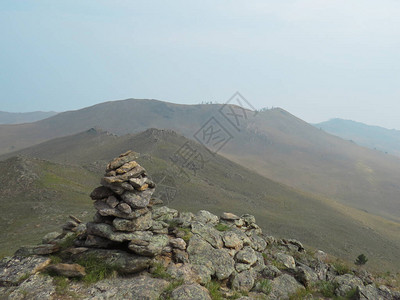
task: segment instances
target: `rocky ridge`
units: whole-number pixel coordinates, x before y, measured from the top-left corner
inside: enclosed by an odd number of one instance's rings
[[[91,193],[96,211],[93,221],[85,224],[73,216],[63,227],[63,232],[55,232],[47,234],[40,245],[21,247],[13,257],[6,257],[0,261],[0,299],[66,299],[76,297],[88,299],[327,299],[338,297],[345,299],[400,299],[400,293],[392,290],[388,286],[376,284],[373,276],[363,269],[345,270],[335,263],[329,263],[327,255],[321,251],[313,253],[307,252],[299,241],[288,239],[278,239],[264,234],[252,215],[238,216],[232,213],[224,213],[219,217],[203,209],[197,213],[181,212],[167,207],[152,197],[155,186],[143,167],[135,162],[139,154],[129,151],[112,160],[108,165],[100,186]],[[85,282],[93,282],[88,286]],[[96,280],[90,281],[93,276]]]

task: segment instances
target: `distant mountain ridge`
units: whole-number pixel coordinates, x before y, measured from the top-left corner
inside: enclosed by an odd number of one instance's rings
[[[363,146],[390,154],[400,156],[400,130],[389,129],[378,126],[369,125],[359,122],[337,118],[313,125],[329,133],[340,137],[347,140],[351,140],[360,145]]]
[[[10,112],[0,111],[0,124],[15,124],[28,123],[37,121],[51,117],[57,114],[57,112],[50,111],[48,112],[39,111],[22,113],[14,113]]]

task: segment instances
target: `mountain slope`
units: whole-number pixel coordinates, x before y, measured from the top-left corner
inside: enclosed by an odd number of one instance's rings
[[[329,133],[340,137],[347,140],[351,140],[360,145],[372,149],[377,150],[394,155],[400,156],[400,130],[388,129],[381,127],[368,125],[358,122],[336,118],[325,122],[314,124],[314,126],[323,130]]]
[[[53,138],[77,133],[97,126],[111,133],[120,135],[138,132],[152,127],[172,129],[178,131],[188,138],[195,139],[230,159],[267,177],[290,186],[336,200],[346,205],[365,210],[395,221],[400,221],[400,159],[395,157],[364,148],[324,132],[301,120],[280,108],[259,112],[256,116],[247,110],[247,115],[228,120],[229,109],[236,110],[235,106],[209,105],[181,105],[152,100],[131,100],[107,102],[80,110],[62,113],[48,119],[29,124],[0,126],[0,153],[10,152],[11,148],[19,149]],[[212,148],[211,129],[224,133],[224,141]],[[224,116],[219,112],[225,108],[228,112],[224,111]]]
[[[84,175],[92,178],[101,174],[106,162],[125,150],[134,149],[142,154],[138,161],[144,166],[157,184],[157,195],[163,198],[168,205],[175,208],[195,212],[200,209],[206,209],[218,214],[228,209],[236,214],[249,213],[254,214],[266,233],[299,239],[310,245],[351,260],[362,252],[369,256],[371,265],[377,268],[388,269],[400,266],[396,258],[400,247],[400,239],[396,233],[400,227],[398,223],[387,221],[379,217],[341,205],[330,200],[311,196],[265,178],[218,155],[212,156],[200,145],[190,141],[182,136],[171,131],[151,129],[139,134],[118,137],[103,131],[93,130],[51,141],[23,150],[24,155],[36,156],[62,164],[54,168],[55,172],[71,168],[82,169],[79,165],[84,166],[86,172],[94,175]],[[186,143],[205,159],[204,167],[195,171],[184,168],[189,177],[189,181],[176,170],[170,159]],[[175,197],[166,197],[166,186],[176,191]],[[71,187],[69,181],[65,181],[63,188],[66,193]],[[76,204],[76,210],[81,205],[87,205],[87,199]],[[77,175],[72,177],[78,181],[81,177]],[[9,162],[12,158],[1,163]],[[90,191],[89,184],[85,184]],[[161,182],[164,177],[168,179]],[[57,203],[57,207],[63,204]]]
[[[0,111],[0,124],[13,124],[28,123],[38,121],[43,119],[48,118],[57,114],[56,112],[45,112],[39,111],[35,112],[19,113],[12,113],[8,112]]]

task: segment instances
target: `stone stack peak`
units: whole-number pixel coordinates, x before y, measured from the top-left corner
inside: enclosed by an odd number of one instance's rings
[[[146,236],[152,236],[151,231],[145,232],[151,228],[153,224],[151,208],[152,204],[151,201],[155,186],[154,182],[148,177],[145,169],[136,162],[139,154],[132,151],[127,151],[108,163],[104,175],[101,180],[101,186],[94,189],[90,196],[94,201],[94,206],[97,211],[92,222],[87,223],[87,231],[86,240],[82,241],[82,246],[105,248],[116,246],[121,243],[129,243],[128,247],[134,252],[141,252],[137,254],[144,254],[140,250],[136,251],[135,240],[142,240]]]

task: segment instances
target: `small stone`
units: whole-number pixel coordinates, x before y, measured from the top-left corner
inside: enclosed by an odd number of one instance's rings
[[[113,194],[112,190],[109,189],[109,188],[102,186],[95,188],[90,195],[91,199],[95,200],[99,200],[107,198],[110,196],[114,195]]]
[[[106,201],[106,202],[111,208],[115,208],[119,203],[118,199],[114,196],[109,196]]]
[[[240,217],[232,213],[225,212],[223,213],[222,214],[220,218],[221,218],[221,219],[230,221],[239,220],[240,218]]]
[[[63,234],[59,232],[51,232],[47,234],[43,237],[42,242],[44,244],[49,244],[53,241],[60,237]]]
[[[124,165],[124,164],[134,160],[138,158],[138,154],[132,152],[128,154],[114,159],[108,163],[106,170],[106,172],[117,169]]]
[[[119,185],[125,190],[129,191],[133,191],[135,190],[133,186],[130,184],[126,182],[124,182]]]
[[[57,274],[58,275],[68,277],[78,277],[80,278],[85,276],[86,275],[84,267],[78,264],[71,264],[59,263],[57,264],[51,265],[47,267],[47,271],[48,270]]]
[[[207,289],[198,284],[185,284],[178,287],[174,290],[172,291],[171,295],[173,300],[211,300],[211,298]]]
[[[132,212],[132,208],[126,203],[120,203],[119,205],[118,203],[117,209],[126,214],[130,214]]]
[[[139,188],[145,184],[148,179],[149,178],[144,177],[141,177],[137,178],[131,178],[129,179],[129,183],[135,188]]]
[[[187,249],[186,248],[186,242],[181,238],[177,238],[175,239],[171,239],[170,241],[170,245],[175,248],[183,250]]]
[[[256,220],[254,216],[249,214],[245,214],[240,217],[243,219],[247,226],[251,225],[256,223]]]
[[[213,225],[215,225],[219,223],[219,217],[209,212],[204,210],[200,210],[196,215],[196,218],[198,222],[205,224],[209,223]]]
[[[233,248],[237,250],[240,250],[243,246],[243,241],[239,238],[237,234],[231,231],[226,231],[223,235],[222,237],[225,247],[229,248]]]
[[[151,189],[147,189],[146,191],[142,192],[136,191],[132,191],[134,192],[127,191],[121,196],[124,202],[135,208],[141,208],[145,207],[149,204],[151,196],[155,190]]]
[[[74,221],[70,220],[68,221],[64,224],[62,228],[63,228],[63,230],[71,231],[78,226],[78,225],[79,224]]]
[[[73,220],[75,222],[79,224],[83,223],[82,222],[81,220],[76,217],[72,215],[69,215],[69,218]]]
[[[235,258],[237,262],[245,263],[248,264],[252,265],[257,261],[257,257],[254,250],[251,247],[247,246],[240,251],[236,254]]]
[[[149,184],[144,184],[144,185],[136,189],[139,191],[143,191],[147,190],[149,186],[147,185]]]
[[[117,170],[116,168],[116,173],[119,174],[124,174],[139,165],[138,164],[136,161],[131,161],[124,164],[120,167]]]
[[[279,253],[275,254],[275,259],[279,262],[283,264],[286,268],[291,269],[295,269],[296,266],[294,258],[292,256],[282,253]]]
[[[120,218],[115,218],[113,221],[113,225],[117,231],[135,231],[148,230],[152,225],[153,220],[151,216],[152,216],[151,212],[148,213],[131,220]]]
[[[235,276],[232,282],[232,288],[239,291],[246,292],[250,291],[253,288],[254,284],[254,280],[255,276],[254,272],[250,271],[251,270],[247,270],[240,273]]]

